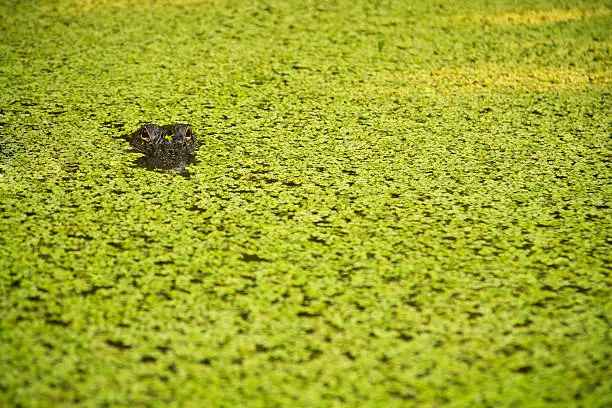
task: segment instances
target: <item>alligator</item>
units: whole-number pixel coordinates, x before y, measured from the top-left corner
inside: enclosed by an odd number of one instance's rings
[[[199,142],[188,124],[176,124],[160,126],[149,123],[143,125],[136,131],[126,138],[133,148],[145,156],[137,159],[136,164],[149,169],[172,170],[182,173],[186,173],[186,167],[195,160],[193,153],[199,146]]]

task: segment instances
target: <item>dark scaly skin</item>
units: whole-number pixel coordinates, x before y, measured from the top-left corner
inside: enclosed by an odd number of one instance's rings
[[[178,148],[192,150],[197,147],[197,141],[189,125],[183,124],[178,124],[176,125],[167,125],[162,127],[162,135],[166,135],[169,134],[173,135],[172,139],[172,143]]]
[[[179,124],[159,126],[151,123],[144,125],[131,135],[129,141],[135,150],[145,155],[145,156],[137,160],[137,164],[150,169],[175,170],[183,172],[185,168],[194,158],[192,153],[198,146],[198,142],[189,125],[185,124]]]
[[[135,132],[132,135],[130,142],[135,149],[146,155],[164,154],[169,151],[173,151],[177,153],[181,151],[193,151],[197,146],[197,141],[188,124],[182,124],[158,126],[154,124],[145,124]]]

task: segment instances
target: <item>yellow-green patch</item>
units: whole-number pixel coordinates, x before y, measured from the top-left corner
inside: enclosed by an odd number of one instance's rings
[[[484,22],[491,25],[507,26],[520,25],[528,25],[551,24],[570,22],[578,20],[593,18],[608,17],[612,14],[610,9],[600,7],[595,3],[595,8],[574,8],[560,9],[556,8],[550,9],[533,9],[520,12],[504,12],[496,14],[483,14],[463,18],[468,21],[473,21]]]

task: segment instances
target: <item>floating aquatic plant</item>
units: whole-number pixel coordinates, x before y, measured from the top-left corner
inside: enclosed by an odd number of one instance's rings
[[[0,339],[0,406],[358,406],[365,407],[610,406],[610,166],[610,10],[598,1],[516,2],[229,1],[167,0],[153,2],[56,0],[44,2],[4,1],[0,6]],[[189,167],[190,177],[133,166],[143,156],[122,139],[146,123],[189,123],[202,143]]]

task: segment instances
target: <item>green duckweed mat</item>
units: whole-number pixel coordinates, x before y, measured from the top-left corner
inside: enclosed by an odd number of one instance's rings
[[[8,407],[241,407],[612,407],[611,169],[612,87],[612,4],[608,1],[439,1],[67,0],[0,1],[0,405]],[[124,137],[143,123],[190,123],[203,143],[188,177],[140,168]]]

